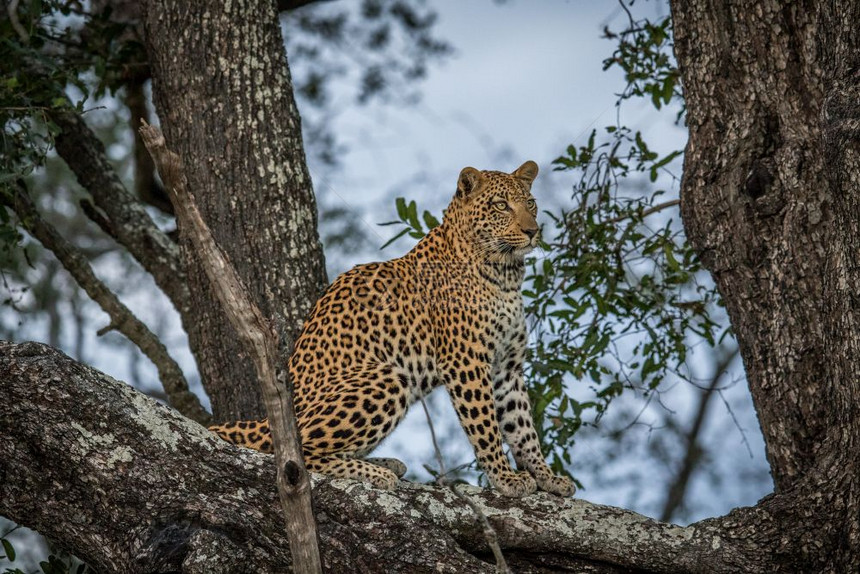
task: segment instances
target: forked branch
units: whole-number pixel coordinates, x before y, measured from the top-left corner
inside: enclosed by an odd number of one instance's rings
[[[119,299],[95,274],[85,256],[73,245],[60,235],[53,226],[43,219],[30,198],[22,182],[17,182],[14,198],[3,197],[4,201],[19,217],[25,229],[47,249],[52,252],[93,301],[97,303],[110,318],[109,328],[119,331],[135,344],[156,366],[169,403],[184,415],[204,425],[210,422],[211,416],[201,405],[197,396],[190,391],[181,369],[158,338]]]

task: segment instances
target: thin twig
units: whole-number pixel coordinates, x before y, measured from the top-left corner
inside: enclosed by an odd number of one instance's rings
[[[40,241],[45,248],[52,252],[76,281],[86,292],[110,317],[110,327],[119,331],[140,348],[158,369],[159,376],[171,405],[184,415],[202,424],[208,424],[211,418],[200,403],[198,398],[190,391],[181,369],[158,338],[128,309],[106,285],[97,278],[84,254],[59,234],[56,229],[42,218],[29,196],[23,183],[19,181],[13,198],[3,197],[5,203],[16,212],[24,228]]]
[[[680,204],[680,199],[676,199],[668,201],[653,206],[643,210],[638,214],[640,218],[644,218],[652,214],[663,210],[664,209]],[[631,214],[627,214],[605,220],[605,223],[616,223],[622,221],[631,217]]]
[[[11,24],[13,28],[19,36],[21,40],[25,44],[29,42],[29,35],[20,22],[18,18],[17,10],[19,2],[19,0],[11,0],[7,6],[7,11]]]
[[[748,454],[751,459],[755,457],[745,431],[741,425],[729,403],[725,397],[723,391],[717,388],[716,392],[724,404],[734,424],[740,433],[741,434],[742,442],[746,447]]]
[[[495,530],[489,522],[486,516],[481,510],[469,497],[458,491],[455,484],[447,481],[444,461],[436,437],[433,422],[423,396],[421,402],[429,427],[436,458],[439,465],[439,471],[435,481],[442,486],[448,486],[455,495],[466,503],[477,517],[482,527],[484,536],[494,555],[496,562],[496,569],[498,574],[512,574],[511,570],[507,564],[498,541],[498,536]]]

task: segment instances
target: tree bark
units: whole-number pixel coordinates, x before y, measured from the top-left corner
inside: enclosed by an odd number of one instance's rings
[[[293,338],[327,282],[317,230],[317,212],[302,145],[300,122],[293,95],[275,3],[245,0],[223,3],[177,1],[145,2],[143,16],[153,78],[153,94],[168,146],[181,156],[190,188],[214,237],[232,261],[244,283],[252,288],[252,298],[266,317],[284,316],[292,331],[286,334]],[[252,365],[216,301],[186,236],[180,240],[187,263],[187,273],[196,320],[188,324],[187,332],[216,420],[256,418],[265,412]]]
[[[133,389],[42,344],[0,342],[0,375],[5,399],[0,403],[0,514],[45,534],[102,572],[285,572],[292,566],[275,487],[273,457],[230,445],[181,415]],[[505,556],[516,572],[557,572],[775,572],[771,549],[785,533],[767,509],[752,510],[761,528],[741,531],[738,512],[726,522],[708,521],[683,528],[657,522],[632,512],[539,493],[518,501],[472,487],[461,487],[492,523]],[[325,570],[332,572],[493,572],[495,567],[481,527],[472,510],[446,487],[401,483],[392,491],[381,491],[360,482],[314,476],[313,487]]]
[[[718,284],[738,340],[766,445],[777,494],[794,500],[794,508],[781,509],[808,527],[792,529],[797,571],[860,571],[860,473],[857,464],[860,434],[860,198],[860,2],[818,2],[738,1],[723,3],[695,0],[672,3],[676,54],[684,85],[690,138],[687,146],[681,192],[683,218],[687,235]]]

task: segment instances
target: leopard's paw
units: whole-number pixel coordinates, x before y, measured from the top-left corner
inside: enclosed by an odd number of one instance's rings
[[[393,458],[365,458],[366,461],[373,464],[390,470],[396,474],[401,479],[407,472],[407,466],[400,460]]]
[[[492,484],[502,495],[510,497],[522,497],[535,492],[537,488],[537,484],[532,476],[526,472],[519,472],[508,471],[499,474],[491,479]]]
[[[564,497],[572,496],[576,491],[575,485],[571,479],[567,477],[554,475],[550,474],[549,476],[536,478],[537,485],[540,490],[544,491]]]
[[[394,489],[396,485],[399,481],[399,477],[392,471],[388,469],[380,467],[377,467],[378,471],[376,469],[368,476],[363,476],[359,478],[371,483],[374,486],[381,489],[390,490]]]

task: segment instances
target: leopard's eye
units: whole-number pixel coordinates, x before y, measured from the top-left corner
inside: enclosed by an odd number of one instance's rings
[[[536,201],[533,199],[529,199],[527,202],[527,206],[529,210],[535,209],[536,205]]]
[[[505,201],[495,201],[497,202],[493,202],[493,206],[496,210],[501,211],[506,211],[508,207],[507,202]]]

